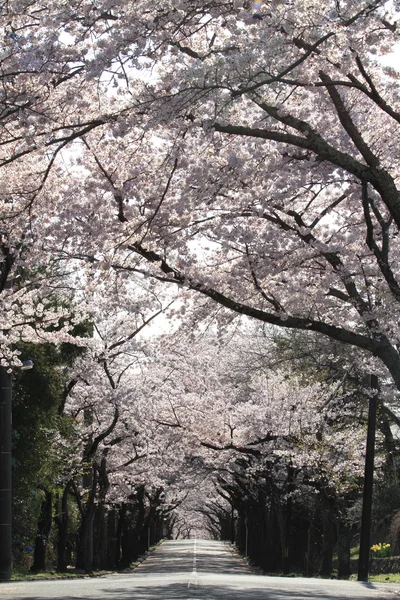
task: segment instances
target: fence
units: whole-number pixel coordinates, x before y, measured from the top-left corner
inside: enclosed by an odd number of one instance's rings
[[[377,558],[373,558],[370,560],[369,573],[372,575],[381,574],[396,573],[400,573],[400,555],[395,557]],[[358,569],[358,559],[351,559],[351,569],[352,573],[357,573]]]

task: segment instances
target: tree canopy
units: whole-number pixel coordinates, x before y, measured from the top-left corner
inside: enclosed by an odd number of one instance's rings
[[[343,422],[324,413],[318,388],[328,382],[299,380],[290,387],[283,374],[273,374],[285,421],[266,431],[256,410],[268,411],[268,396],[262,396],[266,374],[238,378],[239,398],[228,358],[189,345],[195,333],[223,329],[239,315],[267,325],[319,334],[357,350],[357,373],[375,372],[390,389],[400,390],[399,273],[399,134],[400,114],[398,73],[389,62],[399,43],[399,0],[267,0],[258,3],[245,0],[170,0],[156,6],[146,1],[54,0],[48,6],[36,1],[12,0],[0,4],[3,37],[0,54],[0,310],[3,317],[0,333],[1,367],[20,366],[20,343],[79,344],[89,350],[71,366],[61,409],[75,419],[80,451],[70,465],[59,517],[60,528],[71,494],[80,512],[82,542],[109,498],[123,520],[131,510],[138,537],[153,522],[167,480],[172,489],[170,503],[185,509],[180,473],[196,464],[195,482],[208,473],[207,456],[230,454],[229,473],[219,479],[222,500],[214,500],[215,515],[223,515],[228,501],[243,516],[235,494],[247,472],[261,473],[263,494],[298,482],[295,462],[279,444],[303,444],[301,461],[312,457],[325,465],[333,452],[358,466],[352,446],[339,448]],[[228,410],[240,425],[230,424],[231,440],[208,433],[208,412],[222,428]],[[155,342],[166,345],[165,357],[154,351],[150,339],[158,322],[166,335]],[[294,393],[312,431],[308,439],[302,420],[288,400]],[[309,480],[334,503],[325,480],[341,475],[333,472],[323,478]],[[273,470],[283,465],[287,477],[281,487],[270,485]],[[92,323],[93,337],[75,336],[77,324]],[[171,343],[167,333],[193,329],[181,348],[178,334]],[[209,359],[226,362],[227,379]],[[289,513],[289,493],[286,507],[272,503],[271,510]],[[355,440],[363,422],[354,412]],[[193,411],[177,409],[190,397]],[[348,363],[343,353],[337,373]],[[147,473],[152,472],[152,484],[146,488]],[[338,385],[332,370],[329,385]],[[176,456],[179,444],[188,449]]]
[[[50,276],[60,282],[76,260],[81,270],[130,275],[133,282],[142,274],[201,293],[231,311],[285,327],[314,330],[377,355],[399,387],[398,322],[399,283],[396,269],[400,218],[398,183],[398,130],[399,120],[397,74],[384,60],[398,44],[397,2],[294,2],[272,1],[259,4],[248,2],[171,2],[156,8],[145,3],[53,3],[51,8],[17,2],[2,5],[5,33],[2,61],[3,94],[2,167],[7,176],[3,191],[3,288],[25,263],[57,266]],[[31,277],[13,277],[11,308],[34,304]],[[11,318],[9,330],[21,328],[21,322]]]

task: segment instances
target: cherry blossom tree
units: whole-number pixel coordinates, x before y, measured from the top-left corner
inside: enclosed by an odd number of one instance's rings
[[[68,91],[84,87],[83,101],[69,103],[71,121],[64,123],[79,146],[65,171],[53,169],[35,202],[36,228],[64,226],[64,236],[49,236],[41,248],[53,254],[61,244],[64,258],[82,258],[115,270],[148,275],[202,293],[229,310],[281,326],[316,331],[375,354],[400,385],[397,333],[398,282],[395,268],[400,211],[398,202],[396,137],[398,125],[396,73],[382,61],[397,43],[396,3],[379,0],[358,5],[327,0],[322,3],[265,2],[256,10],[251,3],[170,3],[155,11],[142,2],[111,9],[81,5],[67,27],[64,12],[55,13],[70,42],[64,50],[69,61]],[[55,218],[45,216],[44,206],[49,207]]]
[[[166,3],[157,8],[145,1],[118,3],[56,0],[49,7],[15,0],[0,6],[4,35],[1,59],[1,165],[4,183],[1,193],[1,310],[5,317],[1,335],[3,363],[7,365],[15,339],[67,338],[70,326],[96,311],[96,292],[110,299],[109,312],[120,302],[124,310],[134,289],[146,289],[144,306],[154,306],[150,282],[162,282],[179,300],[175,309],[182,319],[187,306],[198,305],[198,315],[204,315],[215,302],[222,326],[236,314],[286,328],[313,331],[361,349],[369,358],[366,368],[391,379],[400,390],[398,259],[400,215],[398,183],[398,102],[397,73],[384,62],[398,42],[398,0],[333,1],[320,2],[272,0],[255,4],[246,0]],[[232,453],[232,469],[237,455],[254,456],[261,438],[268,449],[276,442],[256,419],[249,402],[237,403],[237,391],[222,378],[210,380],[178,370],[181,381],[171,380],[165,364],[154,377],[166,394],[155,398],[153,417],[140,413],[165,435],[167,430],[189,448],[220,456]],[[291,413],[282,379],[282,409],[288,418],[274,434],[282,438],[300,433],[300,413],[293,422],[294,433],[287,428]],[[95,394],[105,421],[113,423],[112,411],[103,380]],[[218,432],[210,433],[207,413],[213,408]],[[192,400],[192,411],[179,404],[185,395]],[[262,384],[254,380],[257,402]]]
[[[292,3],[272,0],[255,6],[250,2],[168,3],[156,9],[145,2],[123,3],[111,8],[108,3],[55,3],[51,10],[14,3],[3,9],[7,35],[3,63],[7,91],[4,136],[4,166],[11,173],[8,197],[15,197],[13,214],[29,214],[31,235],[37,240],[46,231],[36,249],[43,255],[86,260],[103,268],[153,276],[205,295],[231,311],[282,326],[316,331],[363,349],[378,357],[400,386],[397,334],[398,279],[395,270],[400,209],[398,204],[396,139],[398,123],[396,73],[382,61],[397,43],[397,2],[377,0],[354,7],[351,2]]]
[[[96,311],[92,310],[92,317],[98,319],[94,323],[94,336],[83,358],[75,363],[62,410],[73,419],[80,437],[80,456],[75,457],[66,486],[67,494],[73,490],[81,516],[77,562],[77,567],[90,572],[99,561],[99,554],[106,554],[105,550],[97,547],[106,544],[107,538],[103,530],[106,516],[106,503],[119,504],[132,495],[133,491],[149,483],[149,476],[143,482],[143,475],[146,471],[145,467],[136,468],[136,462],[142,462],[151,451],[145,432],[141,431],[135,404],[135,388],[139,381],[142,365],[146,360],[145,352],[146,340],[139,337],[163,312],[165,308],[153,292],[153,302],[144,307],[137,289],[135,297],[124,298],[121,286],[115,314],[104,317],[104,307],[110,308],[109,300],[97,296]]]
[[[293,377],[289,378],[282,372],[263,368],[247,369],[247,359],[255,340],[238,332],[226,345],[219,345],[216,338],[207,333],[189,345],[175,335],[169,344],[163,339],[162,351],[155,351],[155,365],[149,365],[147,376],[150,385],[142,386],[143,400],[137,399],[144,430],[152,431],[152,439],[167,440],[181,455],[179,484],[189,493],[173,516],[175,533],[199,528],[199,517],[202,516],[204,529],[232,539],[234,513],[239,546],[245,551],[244,532],[246,521],[253,523],[256,514],[259,523],[266,521],[276,523],[274,532],[261,531],[259,524],[253,530],[251,555],[270,556],[269,568],[279,568],[288,555],[284,549],[291,546],[290,555],[295,550],[289,541],[293,517],[302,505],[308,515],[316,542],[325,544],[319,550],[324,562],[318,567],[322,573],[330,573],[336,535],[334,523],[340,528],[339,540],[350,540],[350,532],[345,530],[349,508],[359,496],[363,470],[364,429],[362,420],[358,420],[359,404],[355,401],[351,412],[348,391],[341,380],[327,384],[320,382],[306,383]],[[299,546],[297,556],[304,555],[307,536],[296,530]],[[342,542],[341,559],[348,569],[350,547]],[[313,511],[324,516],[321,531],[312,517]],[[266,555],[261,548],[267,538],[272,544]]]

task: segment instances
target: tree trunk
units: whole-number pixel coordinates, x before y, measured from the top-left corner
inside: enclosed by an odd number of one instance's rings
[[[119,566],[122,568],[126,568],[143,552],[147,549],[147,544],[148,540],[146,535],[144,535],[145,511],[144,500],[144,488],[139,488],[134,497],[135,501],[125,505],[124,517],[121,528],[121,547],[122,551]],[[157,530],[153,526],[153,531]]]
[[[57,572],[65,572],[69,563],[69,553],[67,548],[68,540],[69,515],[68,508],[68,498],[71,482],[68,482],[61,497],[57,499],[58,510],[54,520],[58,530],[57,555]]]
[[[78,544],[76,568],[89,573],[93,571],[93,530],[95,507],[95,503],[97,488],[97,473],[95,465],[93,463],[90,470],[83,476],[83,486],[90,489],[88,498],[86,503],[79,502],[81,514],[81,524],[79,532],[79,539]]]
[[[122,537],[123,533],[125,518],[126,510],[126,506],[123,502],[119,509],[118,516],[118,521],[116,533],[116,550],[115,559],[117,567],[119,567],[121,560]]]
[[[38,521],[38,527],[35,540],[34,559],[33,565],[31,567],[31,571],[37,572],[46,570],[46,555],[49,535],[51,530],[52,520],[52,494],[47,490],[43,490],[45,495],[43,502],[42,500],[40,515]]]
[[[322,498],[322,527],[323,531],[322,552],[322,560],[320,572],[321,576],[330,577],[332,573],[333,565],[334,535],[334,524],[335,520],[332,500],[323,495]]]
[[[90,504],[86,509],[82,516],[81,525],[79,532],[79,540],[78,544],[76,568],[84,571],[90,574],[93,570],[93,534],[94,512],[94,505]]]
[[[119,555],[117,558],[117,511],[115,508],[111,508],[108,512],[107,517],[107,569],[111,570],[115,569],[117,564],[117,560],[119,560]]]
[[[338,523],[338,541],[337,545],[338,553],[338,577],[341,579],[348,579],[351,574],[350,551],[351,544],[350,543],[350,528],[348,523],[344,520],[340,519]]]
[[[93,569],[95,570],[107,568],[107,511],[103,503],[96,507],[94,516],[93,537],[93,544],[94,548],[93,555]]]
[[[307,545],[307,569],[308,575],[312,575],[320,571],[322,550],[322,519],[321,504],[318,500],[315,505],[313,512],[310,517]]]
[[[145,516],[144,493],[144,487],[138,488],[137,499],[137,504],[138,510],[136,526],[137,546],[137,553],[139,554],[144,553],[147,549],[147,541],[145,533]]]
[[[105,454],[102,458],[99,468],[97,477],[99,490],[98,493],[98,502],[94,514],[94,519],[93,544],[94,548],[93,553],[93,569],[106,568],[107,560],[107,529],[106,510],[105,503],[108,490],[110,485],[107,472],[107,459]]]
[[[285,575],[289,574],[290,570],[289,539],[290,541],[291,527],[291,523],[292,503],[290,498],[286,499],[286,504],[282,511],[283,518],[282,519],[282,526],[283,530],[282,535],[282,560],[283,574]]]

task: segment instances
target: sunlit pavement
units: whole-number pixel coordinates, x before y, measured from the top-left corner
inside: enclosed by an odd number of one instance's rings
[[[234,555],[229,544],[204,540],[165,541],[149,558],[132,573],[109,575],[104,577],[69,580],[0,583],[0,599],[15,600],[35,600],[50,599],[79,600],[88,598],[98,600],[279,600],[325,600],[368,599],[383,600],[393,598],[400,598],[400,584],[378,584],[299,578],[266,577],[252,574],[243,560]]]

